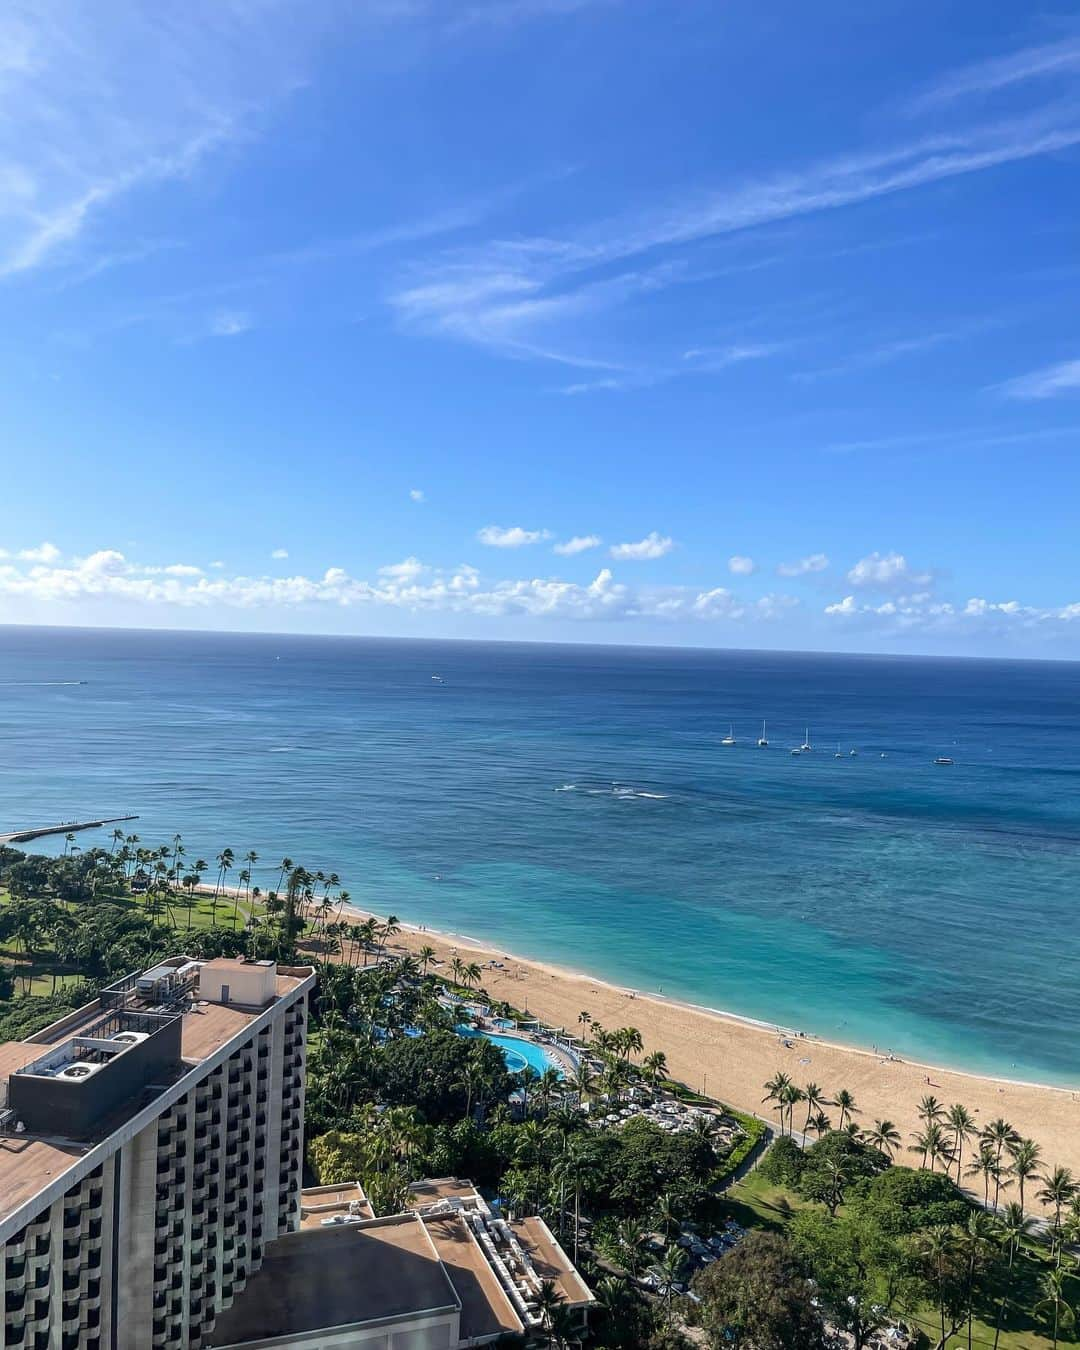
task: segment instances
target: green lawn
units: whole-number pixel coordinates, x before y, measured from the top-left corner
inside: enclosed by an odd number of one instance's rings
[[[35,951],[33,962],[27,963],[24,956],[17,952],[13,941],[0,945],[0,961],[10,963],[16,971],[16,990],[17,994],[48,995],[56,990],[67,984],[78,983],[80,978],[77,972],[52,960],[52,948],[47,942]],[[186,893],[176,897],[167,911],[158,911],[158,921],[164,923],[168,922],[170,911],[179,950],[182,946],[185,932],[212,928],[215,918],[215,907],[212,895],[197,892],[189,910],[188,897]],[[216,918],[219,927],[233,928],[235,906],[237,928],[242,931],[255,906],[242,900],[237,902],[230,896],[221,896],[216,904]],[[145,913],[145,896],[109,895],[101,897],[110,903]],[[0,889],[0,907],[9,904],[11,897],[6,890]],[[27,973],[31,976],[28,987],[23,981]]]

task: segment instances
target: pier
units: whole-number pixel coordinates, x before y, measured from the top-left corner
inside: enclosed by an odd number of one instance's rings
[[[29,828],[7,833],[0,834],[0,845],[22,843],[41,837],[51,835],[73,833],[138,819],[137,815],[126,815],[124,816],[83,821],[74,821]]]

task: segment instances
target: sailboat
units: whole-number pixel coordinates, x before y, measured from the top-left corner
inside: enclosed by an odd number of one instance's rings
[[[736,742],[733,732],[733,725],[729,725],[729,734],[721,741],[721,745],[734,745]]]
[[[761,735],[757,742],[758,747],[767,747],[769,743],[766,737],[766,723],[764,719],[763,720]]]
[[[809,729],[807,726],[805,736],[805,740],[803,744],[800,748],[800,752],[807,753],[811,752],[813,748],[810,742]]]
[[[834,755],[834,759],[841,759],[844,757],[840,748],[840,745],[838,741],[837,745],[837,749]]]

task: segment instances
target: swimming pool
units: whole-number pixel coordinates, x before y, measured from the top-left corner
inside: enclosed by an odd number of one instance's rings
[[[560,1065],[548,1054],[543,1046],[520,1037],[480,1031],[466,1025],[458,1025],[456,1029],[460,1035],[471,1038],[484,1037],[502,1049],[510,1073],[521,1073],[527,1066],[538,1075],[553,1067],[562,1076]]]

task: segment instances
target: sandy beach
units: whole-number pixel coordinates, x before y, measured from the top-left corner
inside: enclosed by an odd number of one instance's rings
[[[918,1126],[917,1105],[930,1092],[946,1104],[966,1104],[979,1125],[1004,1116],[1023,1136],[1038,1141],[1045,1165],[1063,1164],[1080,1175],[1080,1091],[988,1077],[905,1060],[888,1060],[869,1051],[800,1036],[731,1015],[616,986],[581,973],[521,958],[472,938],[404,925],[388,946],[399,954],[430,946],[444,963],[456,953],[465,961],[504,961],[504,969],[484,969],[482,983],[491,998],[508,1002],[554,1026],[578,1033],[581,1010],[609,1029],[633,1024],[641,1032],[646,1052],[664,1051],[672,1076],[743,1111],[763,1114],[763,1083],[780,1069],[801,1085],[813,1080],[830,1096],[844,1087],[853,1094],[858,1109],[855,1120],[868,1128],[877,1119],[890,1119],[905,1137],[898,1160],[910,1164],[918,1159],[906,1151]],[[365,911],[347,907],[341,917],[358,921],[369,916]],[[1032,1206],[1034,1188],[1029,1182],[1024,1200]],[[796,1107],[795,1124],[799,1129],[806,1114]]]

